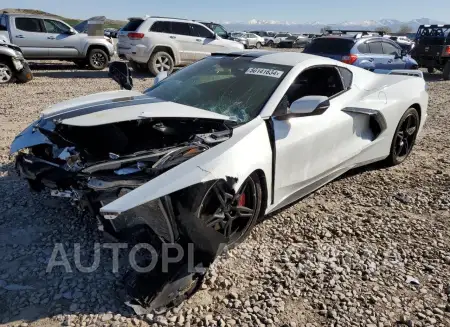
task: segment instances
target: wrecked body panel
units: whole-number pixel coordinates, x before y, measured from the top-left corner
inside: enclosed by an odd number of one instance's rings
[[[189,160],[152,180],[117,200],[100,209],[101,213],[119,214],[134,207],[195,184],[200,181],[205,182],[216,179],[225,179],[229,177],[238,179],[233,189],[237,190],[245,179],[255,170],[262,169],[267,181],[271,179],[271,160],[272,152],[266,126],[263,120],[258,117],[252,121],[233,130],[233,136],[228,140]]]
[[[53,131],[55,126],[52,122],[45,121],[40,119],[31,124],[24,130],[16,136],[13,142],[10,147],[10,155],[18,151],[28,147],[31,147],[42,144],[53,144],[45,133],[44,135],[43,130]]]

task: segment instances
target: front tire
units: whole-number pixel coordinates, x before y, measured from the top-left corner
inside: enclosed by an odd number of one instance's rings
[[[260,44],[262,43],[258,42],[256,44],[256,48],[259,49],[260,49],[262,45]]]
[[[385,160],[385,166],[394,166],[399,164],[403,162],[410,154],[415,144],[416,139],[417,135],[419,129],[420,121],[419,115],[417,109],[411,107],[405,112],[400,120],[395,132],[391,145],[390,152],[389,156]]]
[[[11,64],[5,61],[0,61],[0,84],[6,84],[12,82],[14,78],[14,72],[11,66]]]
[[[444,67],[443,72],[443,79],[446,80],[450,80],[450,60],[448,60]]]
[[[151,74],[155,76],[159,73],[162,72],[166,72],[169,74],[171,74],[174,68],[174,61],[172,57],[166,52],[162,51],[158,51],[158,52],[152,54],[148,63],[148,68]]]
[[[261,181],[256,173],[252,173],[244,182],[238,192],[234,193],[229,185],[223,180],[219,180],[208,183],[199,184],[189,191],[188,198],[186,202],[189,205],[190,211],[194,213],[197,218],[202,220],[209,226],[226,237],[228,248],[232,248],[242,242],[248,235],[256,223],[261,213],[262,193]]]
[[[93,49],[89,52],[88,57],[88,64],[91,69],[96,70],[102,70],[106,68],[109,62],[109,58],[105,51],[101,49]]]

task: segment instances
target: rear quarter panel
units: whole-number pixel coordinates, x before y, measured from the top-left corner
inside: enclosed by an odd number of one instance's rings
[[[355,82],[355,87],[359,88],[361,92],[361,99],[354,104],[355,107],[369,108],[377,110],[383,115],[386,121],[387,128],[372,144],[361,156],[358,161],[362,162],[387,157],[389,154],[392,141],[396,129],[401,118],[408,108],[412,106],[418,106],[421,117],[419,131],[419,136],[423,128],[427,116],[428,96],[425,87],[426,84],[423,78],[415,77],[379,74],[368,72],[367,73],[375,75],[372,79],[365,82],[361,79]]]

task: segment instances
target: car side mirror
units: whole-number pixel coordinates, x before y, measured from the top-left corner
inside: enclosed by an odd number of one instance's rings
[[[324,96],[305,96],[296,100],[291,104],[289,109],[286,115],[293,117],[297,117],[322,114],[330,105],[328,97]]]
[[[401,52],[400,56],[403,57],[407,55],[408,53],[406,49],[402,49]]]
[[[110,64],[109,69],[108,76],[112,78],[115,81],[121,86],[121,89],[131,90],[133,87],[133,82],[130,68],[129,68],[127,62],[115,61]]]
[[[76,34],[76,31],[72,28],[70,28],[67,33],[67,34],[72,35]]]
[[[159,72],[155,78],[154,81],[154,85],[158,84],[159,83],[164,79],[167,78],[168,74],[168,72],[166,71],[162,72]]]

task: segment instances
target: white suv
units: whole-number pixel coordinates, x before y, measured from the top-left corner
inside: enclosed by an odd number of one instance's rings
[[[174,67],[189,64],[210,55],[211,53],[229,50],[239,50],[244,49],[243,45],[234,41],[223,39],[201,23],[190,20],[161,17],[147,17],[137,18],[129,18],[129,22],[118,32],[118,40],[117,51],[120,58],[129,60],[133,69],[143,71],[147,69],[154,75],[164,71],[171,73]]]

